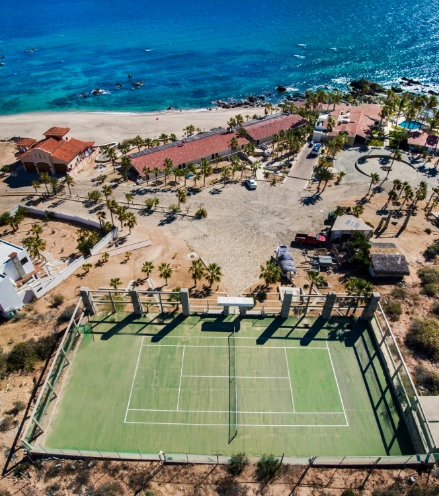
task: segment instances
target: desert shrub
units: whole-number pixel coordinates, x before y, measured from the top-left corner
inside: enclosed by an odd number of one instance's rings
[[[426,234],[430,235],[432,233],[432,229],[430,228],[426,228],[425,230]]]
[[[83,486],[88,484],[90,480],[91,475],[89,470],[87,469],[89,468],[82,468],[77,472],[75,477],[72,483],[72,487],[76,487],[77,488],[77,492],[79,492],[78,489],[80,489],[82,485]]]
[[[429,370],[422,365],[418,365],[415,370],[414,377],[416,386],[425,390],[431,395],[439,395],[439,372],[435,371]]]
[[[439,301],[435,301],[432,305],[430,312],[436,315],[439,315]]]
[[[18,413],[26,408],[26,404],[24,402],[20,401],[14,401],[13,403],[13,407],[8,411],[6,413],[14,416],[18,414]]]
[[[11,494],[8,490],[2,489],[0,489],[0,496],[11,496]]]
[[[23,312],[18,312],[14,314],[11,320],[14,321],[19,321],[25,318],[26,318],[26,314]]]
[[[277,459],[272,455],[263,455],[257,464],[256,474],[259,481],[267,482],[275,476],[279,469],[280,465]]]
[[[207,213],[206,209],[202,208],[200,208],[196,211],[195,216],[198,218],[205,218],[207,217]]]
[[[54,478],[59,476],[61,472],[60,467],[61,469],[61,465],[57,462],[48,467],[44,476],[45,480],[53,479]]]
[[[219,496],[245,496],[248,494],[248,490],[247,486],[244,486],[234,481],[233,478],[226,477],[218,482],[215,488],[216,492]]]
[[[241,474],[248,463],[248,459],[245,454],[246,453],[239,452],[241,453],[233,454],[229,461],[230,463],[228,467],[228,472],[234,477],[238,476]]]
[[[402,309],[401,304],[402,303],[391,301],[384,305],[384,310],[386,315],[390,320],[394,322],[399,320],[402,313]]]
[[[6,415],[3,419],[0,424],[0,432],[6,432],[13,428],[15,426],[15,422],[12,416],[8,415]]]
[[[16,344],[6,358],[6,367],[8,372],[23,371],[27,372],[32,371],[38,361],[45,360],[49,357],[57,342],[57,335],[50,335],[39,339],[36,341],[33,339],[20,343]]]
[[[10,212],[6,212],[0,215],[0,226],[6,226],[9,224],[11,217],[12,216],[8,213]]]
[[[431,359],[435,361],[439,361],[439,325],[437,319],[432,318],[420,319],[412,319],[409,331],[406,336],[405,341],[406,345],[416,351],[425,353]]]
[[[61,294],[55,293],[52,297],[51,305],[53,308],[57,308],[63,304],[64,303],[65,297]]]
[[[19,477],[25,473],[30,469],[30,464],[26,462],[22,462],[24,463],[21,463],[14,468],[13,473],[16,477]]]
[[[358,493],[355,492],[351,489],[346,489],[346,491],[345,489],[341,495],[342,496],[358,496]]]
[[[68,306],[61,312],[62,313],[58,316],[57,321],[60,322],[69,322],[72,317],[74,313],[75,309],[75,305],[73,304]]]
[[[133,470],[130,474],[128,480],[128,486],[134,491],[138,491],[143,487],[144,487],[148,480],[149,475],[149,471],[145,469],[146,470]]]
[[[123,496],[124,494],[123,488],[119,482],[106,482],[99,486],[95,491],[95,496]]]
[[[429,297],[433,297],[437,295],[439,287],[437,283],[435,283],[431,282],[431,283],[424,284],[422,288],[422,293]]]
[[[145,204],[147,209],[149,210],[153,208],[154,206],[154,200],[153,198],[149,198],[145,200]]]
[[[34,346],[38,357],[41,360],[47,360],[51,355],[57,343],[58,339],[57,335],[53,334],[48,336],[43,337],[34,342]]]
[[[177,205],[176,204],[172,204],[170,205],[169,205],[168,209],[171,213],[175,213],[179,211],[179,209]]]
[[[429,267],[425,267],[418,270],[417,274],[421,281],[421,284],[425,285],[426,284],[433,283],[438,284],[439,282],[439,269],[437,268]]]
[[[432,245],[428,246],[426,250],[424,252],[424,257],[428,260],[435,259],[436,257],[439,253],[439,243],[433,243]]]
[[[408,294],[407,290],[403,287],[400,287],[398,286],[393,289],[391,294],[392,298],[399,300],[403,300],[403,299],[407,298]]]

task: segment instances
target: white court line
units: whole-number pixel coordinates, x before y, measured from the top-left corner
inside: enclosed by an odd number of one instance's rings
[[[332,368],[336,383],[339,395],[343,410],[347,426],[349,425],[347,417],[342,398],[341,393],[338,382],[335,370],[333,363],[332,358],[328,344],[328,341],[326,341],[326,345],[331,363]]]
[[[280,377],[272,376],[237,376],[238,379],[289,379],[289,377],[287,376],[278,376]],[[229,378],[229,376],[205,375],[202,376],[198,375],[184,375],[181,377],[188,378]]]
[[[171,339],[218,339],[227,340],[229,337],[206,336],[198,336],[180,335],[182,336],[175,335],[170,336],[165,337],[166,340]],[[288,339],[297,341],[301,340],[306,341],[313,341],[315,338],[287,338],[280,336],[279,337],[263,339],[266,341],[278,341]],[[236,339],[248,339],[257,340],[261,337],[257,336],[236,336],[235,340]],[[325,349],[325,347],[322,348]]]
[[[185,347],[183,347],[182,359],[180,375],[180,380],[178,394],[177,409],[178,411],[180,395],[182,379],[182,374],[184,361]]]
[[[140,358],[143,345],[144,336],[142,339],[141,346],[140,346],[137,360],[135,372],[134,374],[131,388],[128,402],[125,417],[125,423],[126,421],[132,394],[136,376]]]
[[[288,374],[289,383],[290,387],[291,397],[293,409],[293,412],[295,412],[295,406],[294,402],[292,386],[291,381],[290,373],[286,348],[284,348],[285,354],[286,363]]]
[[[330,427],[341,428],[348,427],[347,425],[343,424],[344,425],[324,424],[313,425],[307,424],[300,425],[292,424],[236,424],[240,427],[302,427],[322,427],[326,428]],[[194,423],[154,422],[124,422],[130,424],[137,424],[160,425],[168,425],[191,426],[223,426],[225,427],[229,425],[228,423]]]
[[[242,411],[239,413],[248,414],[261,414],[298,415],[302,414],[311,415],[331,415],[333,414],[344,415],[344,412],[269,412],[265,411],[261,412],[249,411]],[[178,413],[229,413],[229,410],[220,411],[188,410],[178,410]],[[167,410],[145,409],[136,409],[132,408],[134,409],[129,409],[129,411],[135,411],[158,412],[172,412],[176,414],[177,410]]]
[[[228,345],[194,345],[172,344],[144,344],[143,347],[176,347],[199,348],[228,348]],[[248,346],[244,346],[238,345],[237,348],[247,348],[270,349],[276,349],[281,350],[284,348],[293,349],[297,349],[310,350],[308,349],[317,350],[321,350],[326,351],[326,347],[311,347],[291,346],[287,347],[281,346],[265,346],[261,347],[261,345]]]

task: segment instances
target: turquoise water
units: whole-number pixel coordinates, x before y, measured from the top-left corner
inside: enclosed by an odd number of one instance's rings
[[[422,124],[422,123],[415,121],[404,121],[400,123],[399,122],[398,126],[406,129],[410,129],[415,130],[421,128]]]
[[[439,19],[437,13],[438,1],[399,2],[395,0],[362,2],[358,0],[333,0],[329,3],[318,0],[262,0],[258,2],[247,0],[202,1],[82,0],[23,0],[19,2],[0,2],[0,55],[4,56],[0,70],[0,114],[42,110],[80,110],[139,111],[160,110],[168,107],[195,108],[209,106],[212,99],[233,97],[240,98],[250,94],[265,94],[268,99],[277,97],[275,89],[278,84],[303,90],[325,84],[342,89],[348,80],[364,77],[389,85],[404,75],[430,84],[437,81],[439,53]],[[133,90],[127,76],[131,72],[134,81],[145,81],[142,87]],[[86,97],[79,96],[101,87],[107,94]],[[115,83],[122,83],[122,89],[116,89]],[[35,47],[34,53],[24,53]]]

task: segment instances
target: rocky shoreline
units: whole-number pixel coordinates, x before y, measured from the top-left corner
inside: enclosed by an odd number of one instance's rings
[[[422,94],[422,93],[439,96],[439,92],[434,91],[429,84],[405,77],[400,77],[399,84],[387,88],[377,83],[364,79],[350,82],[348,86],[351,88],[344,91],[327,85],[322,85],[322,89],[328,92],[342,93],[342,101],[354,104],[370,103],[381,104],[385,98],[386,89],[391,89],[396,93],[408,92],[415,94]],[[305,101],[305,92],[297,91],[289,92],[287,87],[279,84],[274,91],[256,95],[249,95],[242,99],[238,99],[231,97],[226,100],[220,99],[211,101],[212,104],[224,109],[245,108],[253,108],[264,107],[268,102],[272,104],[276,105],[290,101]],[[288,94],[283,99],[275,98],[288,91]]]

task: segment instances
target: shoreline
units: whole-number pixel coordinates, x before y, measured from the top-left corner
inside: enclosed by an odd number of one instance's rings
[[[226,127],[228,120],[238,114],[244,115],[264,115],[265,110],[262,106],[253,108],[243,108],[223,109],[219,108],[207,109],[192,109],[177,111],[162,111],[133,113],[97,111],[54,111],[34,112],[6,115],[0,116],[0,140],[9,140],[14,137],[24,137],[42,139],[44,131],[55,126],[70,128],[72,137],[82,140],[94,140],[96,144],[106,143],[131,138],[139,135],[143,137],[156,138],[161,134],[176,134],[178,138],[183,136],[183,129],[190,124],[203,131],[207,131],[215,127]]]

